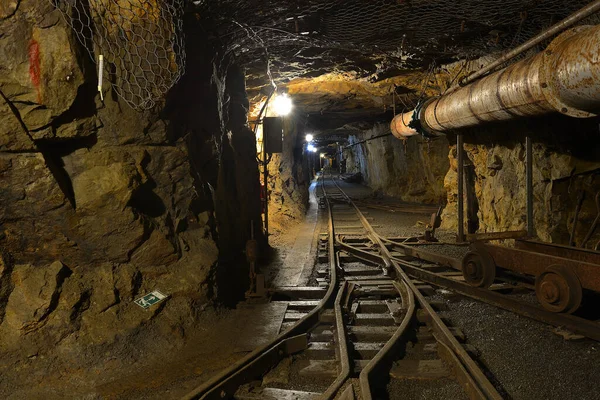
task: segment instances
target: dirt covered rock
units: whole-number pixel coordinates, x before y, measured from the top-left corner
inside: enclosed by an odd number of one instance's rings
[[[207,70],[198,70],[198,83],[191,78],[172,91],[194,89],[188,94],[160,100],[154,110],[136,111],[118,96],[112,85],[106,84],[102,101],[97,91],[97,67],[62,16],[46,1],[25,0],[0,3],[0,193],[0,397],[5,398],[6,388],[25,385],[20,376],[25,368],[43,376],[69,370],[75,377],[93,365],[101,371],[105,359],[124,359],[122,367],[150,349],[158,353],[180,347],[199,313],[216,297],[215,270],[225,270],[217,293],[225,293],[232,276],[246,276],[243,249],[250,234],[250,220],[260,221],[254,135],[247,128],[243,75],[233,75],[223,92],[236,91],[235,101],[199,105],[217,93],[212,75],[223,72],[213,70],[212,55],[200,58]],[[134,299],[158,289],[168,297],[147,311],[135,304]],[[235,123],[212,123],[233,114],[221,106],[240,108]],[[232,162],[226,162],[222,150],[225,143],[231,150]],[[239,298],[247,288],[241,284],[232,291]],[[239,229],[238,220],[244,220],[246,229]],[[225,258],[230,260],[230,269],[223,268]],[[197,109],[205,110],[201,118],[197,118]],[[202,93],[207,86],[214,94]]]
[[[465,179],[465,190],[472,191],[476,197],[477,217],[480,232],[486,232],[526,229],[526,160],[525,135],[531,135],[533,143],[533,186],[535,235],[543,241],[568,244],[578,198],[584,196],[575,236],[575,243],[581,243],[597,214],[594,197],[600,187],[598,175],[600,168],[600,155],[596,144],[597,126],[593,120],[575,120],[560,116],[549,116],[537,120],[535,125],[508,124],[504,127],[482,127],[467,133],[465,140],[466,169],[471,169],[474,180]],[[448,194],[448,204],[442,214],[443,228],[457,229],[457,177],[456,146],[452,146],[449,155],[450,167],[444,181],[444,186]],[[588,243],[588,247],[596,244],[600,237],[597,233]],[[575,130],[577,135],[564,135],[565,130]],[[482,145],[480,136],[485,134],[489,140]]]
[[[446,195],[443,185],[443,178],[448,168],[448,162],[445,156],[448,148],[448,141],[443,137],[434,141],[427,141],[415,136],[405,142],[391,136],[376,137],[389,132],[389,127],[383,124],[379,124],[368,130],[360,131],[350,136],[349,141],[351,145],[373,137],[377,138],[360,143],[345,149],[343,154],[346,161],[347,173],[361,173],[364,181],[369,187],[386,195],[393,196],[407,202],[438,204],[444,204]]]

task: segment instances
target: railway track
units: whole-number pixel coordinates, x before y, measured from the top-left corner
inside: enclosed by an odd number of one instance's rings
[[[522,277],[507,270],[499,269],[494,281],[488,288],[475,286],[467,281],[462,271],[463,260],[443,255],[428,249],[436,245],[421,245],[412,238],[386,238],[379,235],[379,238],[392,255],[392,259],[411,277],[434,286],[446,289],[546,324],[595,340],[600,342],[600,315],[594,305],[594,299],[589,300],[590,306],[579,311],[574,314],[551,312],[540,306],[531,295],[536,291],[533,280]],[[376,262],[381,259],[379,252],[372,247],[370,238],[339,237],[337,247],[348,255],[365,261]],[[591,298],[595,295],[588,293]]]
[[[322,177],[321,186],[329,215],[329,233],[320,241],[327,259],[317,270],[317,286],[281,288],[274,295],[290,300],[280,335],[272,342],[254,351],[224,372],[188,394],[185,399],[334,399],[395,399],[427,389],[431,398],[501,399],[499,393],[459,341],[460,331],[447,327],[434,308],[443,306],[427,299],[426,295],[433,289],[422,281],[409,278],[383,241],[375,232],[367,218],[330,177],[334,185],[326,185]],[[344,239],[351,238],[369,248],[369,257],[347,256]]]
[[[546,324],[551,325],[600,342],[600,323],[597,310],[588,310],[590,316],[583,316],[550,312],[536,304],[530,295],[529,300],[524,299],[525,295],[533,293],[534,284],[523,282],[509,274],[497,277],[497,281],[488,288],[476,287],[466,283],[461,268],[461,260],[455,259],[421,249],[416,246],[399,241],[380,238],[389,250],[396,254],[391,258],[400,265],[409,276],[440,288],[444,288],[463,295],[515,313]],[[349,241],[341,238],[339,245],[346,253],[363,260],[377,260],[379,256],[366,241]],[[586,309],[581,314],[586,315]]]

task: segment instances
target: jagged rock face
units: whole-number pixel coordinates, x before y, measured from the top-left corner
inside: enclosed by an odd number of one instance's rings
[[[271,235],[277,235],[300,221],[305,215],[308,204],[308,188],[310,184],[310,178],[306,160],[303,154],[304,138],[302,119],[303,107],[296,103],[291,113],[283,118],[282,152],[268,155],[268,175],[266,189],[268,205],[269,231]],[[256,120],[260,117],[278,117],[272,109],[272,102],[265,108],[266,116],[261,113],[267,97],[258,97],[251,104],[249,115],[251,120]],[[258,156],[262,162],[263,157],[262,152],[263,124],[255,126],[259,143],[257,148]],[[264,184],[264,169],[262,163],[260,167],[261,183]]]
[[[308,194],[309,178],[307,168],[302,156],[302,136],[299,132],[297,118],[293,116],[286,118],[284,122],[283,153],[279,154],[274,153],[268,167],[270,176],[268,184],[269,200],[269,213],[270,229],[272,233],[282,232],[293,223],[302,219],[306,211],[308,203]]]
[[[77,121],[68,120],[68,112],[84,83],[84,71],[78,63],[76,52],[69,32],[65,27],[58,13],[52,12],[52,6],[47,2],[22,1],[17,12],[0,22],[4,34],[0,40],[2,44],[0,51],[2,78],[2,96],[11,100],[11,107],[4,101],[0,106],[0,113],[5,131],[0,139],[0,150],[19,151],[36,149],[33,140],[53,138],[65,138],[93,134],[94,119]],[[63,122],[57,117],[64,115]],[[57,129],[59,120],[61,127]],[[19,116],[14,115],[15,110]]]
[[[328,73],[311,79],[307,78],[295,78],[285,85],[286,89],[296,102],[302,105],[303,111],[311,113],[334,112],[342,111],[347,113],[351,112],[358,113],[367,110],[381,113],[392,109],[395,102],[400,110],[402,108],[401,101],[414,101],[413,98],[419,95],[418,90],[421,90],[425,76],[421,70],[407,71],[400,75],[374,82],[369,79],[350,73]],[[428,92],[433,93],[429,88]]]
[[[196,312],[215,295],[214,271],[225,270],[230,275],[219,282],[219,292],[227,294],[228,278],[247,275],[243,248],[250,235],[249,219],[260,220],[258,173],[255,157],[254,135],[245,127],[247,106],[242,75],[231,74],[222,89],[210,82],[213,74],[212,57],[201,55],[206,65],[177,89],[166,107],[146,112],[134,111],[106,84],[102,103],[96,91],[95,67],[50,2],[24,1],[0,4],[0,91],[0,335],[0,351],[7,360],[52,352],[77,365],[95,361],[82,356],[96,345],[124,343],[139,330],[178,331],[193,323]],[[134,299],[157,288],[170,297],[147,312],[133,303]],[[221,258],[226,243],[225,253],[235,267],[225,268]],[[242,281],[229,295],[242,296],[245,288]],[[204,98],[217,98],[217,91],[228,98],[217,104]],[[247,222],[248,229],[234,229],[237,218]],[[196,112],[200,104],[203,114]]]
[[[46,268],[37,269],[30,265],[17,265],[12,272],[12,285],[18,288],[10,297],[5,312],[5,322],[12,332],[20,330],[27,333],[37,330],[45,323],[48,316],[56,306],[60,288],[64,281],[71,271],[63,265],[60,261],[56,261]]]
[[[392,136],[385,136],[349,147],[344,150],[347,171],[351,173],[360,172],[366,184],[375,190],[387,195],[394,196],[406,202],[411,202],[437,204],[444,204],[446,195],[443,185],[443,177],[448,169],[448,162],[445,156],[448,148],[448,143],[444,138],[428,141],[418,138],[412,138],[406,142],[399,140]],[[369,138],[389,133],[389,127],[385,125],[377,125],[373,128],[356,135],[350,135],[349,145],[351,145]]]
[[[165,238],[172,238],[178,222],[186,216],[193,193],[192,180],[186,160],[188,154],[182,144],[160,148],[132,147],[128,149],[95,147],[91,149],[79,149],[61,158],[62,167],[58,167],[60,174],[54,175],[44,160],[43,153],[3,153],[0,177],[3,183],[2,195],[6,202],[0,213],[4,222],[6,246],[18,262],[50,261],[60,257],[68,264],[99,261],[127,262],[132,254],[152,233],[151,225],[157,223]],[[177,251],[167,239],[167,247],[173,255]]]
[[[578,197],[583,193],[587,194],[582,206],[574,241],[580,245],[597,213],[594,197],[599,189],[600,156],[597,144],[598,122],[593,120],[575,120],[560,116],[548,116],[536,120],[529,124],[518,122],[497,127],[491,126],[478,128],[467,132],[465,139],[465,153],[474,175],[474,182],[466,182],[466,190],[472,190],[477,199],[479,232],[526,229],[525,135],[530,134],[533,139],[533,168],[534,224],[536,236],[545,241],[564,244],[568,244]],[[450,168],[445,178],[444,185],[448,193],[448,204],[443,213],[443,227],[456,229],[457,186],[456,159],[456,147],[452,146],[449,154]],[[594,247],[600,238],[598,233],[588,242],[588,247]],[[566,136],[564,132],[574,132]]]

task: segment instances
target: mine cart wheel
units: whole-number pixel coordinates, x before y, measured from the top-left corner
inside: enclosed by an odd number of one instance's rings
[[[492,257],[484,250],[469,251],[464,257],[462,261],[462,271],[465,282],[472,286],[484,288],[487,288],[494,282],[496,274],[496,266]]]
[[[578,278],[572,270],[560,265],[552,265],[536,278],[535,285],[535,289],[538,300],[545,309],[554,312],[558,312],[571,313],[578,309],[582,300],[582,288]]]

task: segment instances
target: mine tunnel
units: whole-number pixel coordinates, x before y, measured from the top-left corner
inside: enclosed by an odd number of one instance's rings
[[[600,344],[600,1],[450,0],[1,0],[0,5],[0,399],[258,399],[262,400],[355,399],[599,399]]]

